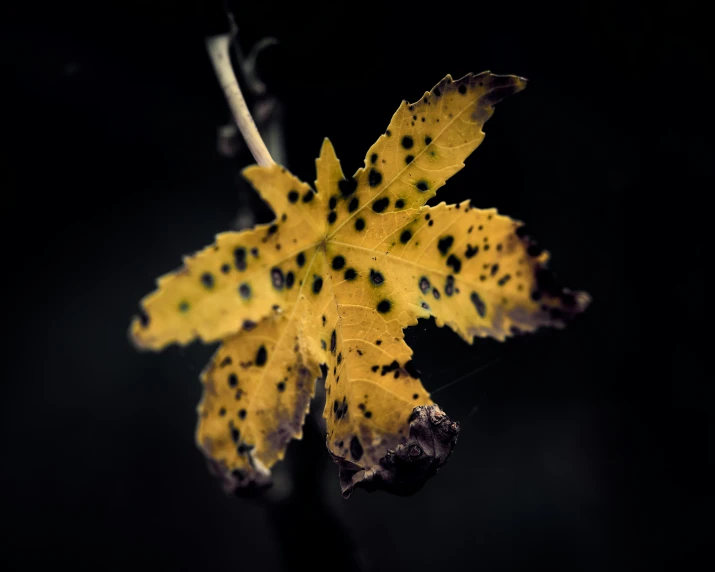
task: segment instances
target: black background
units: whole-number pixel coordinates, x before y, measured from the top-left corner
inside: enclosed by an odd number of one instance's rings
[[[214,349],[197,344],[153,354],[136,353],[127,341],[127,327],[141,297],[153,289],[155,277],[178,266],[181,256],[207,245],[237,217],[239,194],[254,192],[235,178],[251,157],[223,158],[216,151],[216,129],[230,118],[205,52],[203,36],[225,29],[219,3],[191,6],[162,1],[28,7],[4,20],[6,71],[13,78],[4,112],[9,148],[5,153],[3,205],[5,311],[1,560],[23,568],[39,562],[85,569],[160,568],[173,569],[366,569],[594,570],[679,569],[711,543],[712,445],[704,377],[705,276],[709,232],[705,204],[713,186],[710,93],[712,63],[706,19],[681,3],[658,15],[650,5],[595,2],[426,4],[345,2],[245,3],[235,9],[244,47],[269,34],[281,42],[260,59],[262,76],[284,105],[288,167],[305,181],[314,180],[314,161],[324,136],[332,139],[347,174],[354,172],[402,99],[415,101],[445,75],[484,71],[519,74],[531,80],[526,91],[501,103],[485,128],[487,139],[437,197],[447,203],[465,199],[526,221],[533,236],[552,252],[552,267],[568,286],[589,291],[595,301],[585,314],[564,331],[545,331],[504,344],[483,340],[470,346],[428,321],[406,333],[428,391],[465,377],[433,397],[462,427],[461,440],[443,471],[410,499],[360,492],[341,500],[336,472],[313,425],[302,442],[292,442],[282,473],[293,475],[293,493],[282,500],[225,497],[193,442],[200,371]],[[252,203],[261,223],[270,215],[254,196]]]

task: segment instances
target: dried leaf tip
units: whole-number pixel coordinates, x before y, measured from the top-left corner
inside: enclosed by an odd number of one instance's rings
[[[437,404],[415,407],[409,419],[409,437],[405,443],[397,446],[395,450],[389,450],[376,466],[357,470],[355,465],[342,459],[336,459],[340,467],[340,475],[343,497],[348,498],[356,487],[362,487],[369,491],[384,489],[401,496],[408,496],[420,490],[428,479],[435,474],[446,462],[456,444],[459,432],[459,424],[452,421]]]

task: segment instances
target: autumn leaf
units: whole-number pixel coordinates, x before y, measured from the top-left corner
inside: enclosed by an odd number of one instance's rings
[[[566,291],[546,268],[549,255],[522,233],[522,224],[492,210],[479,210],[469,204],[425,206],[484,138],[482,129],[498,101],[525,88],[525,79],[484,73],[455,80],[448,76],[413,105],[403,101],[386,130],[367,152],[364,167],[346,179],[331,143],[325,139],[317,162],[315,190],[279,166],[245,168],[244,174],[276,214],[275,222],[246,231],[218,234],[215,244],[185,259],[183,268],[158,279],[158,289],[142,301],[142,313],[131,325],[131,338],[139,347],[157,350],[171,343],[186,344],[196,339],[223,342],[203,374],[204,395],[200,404],[197,442],[229,489],[270,483],[271,468],[284,457],[288,441],[299,437],[318,379],[325,379],[326,446],[339,467],[342,490],[346,497],[357,486],[388,489],[404,495],[415,491],[445,462],[457,440],[458,428],[432,400],[421,383],[403,329],[431,316],[470,343],[478,336],[500,340],[544,326],[562,327],[589,304],[588,294]]]

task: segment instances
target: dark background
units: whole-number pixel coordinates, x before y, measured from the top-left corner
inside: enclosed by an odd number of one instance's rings
[[[204,49],[204,35],[225,29],[219,3],[190,6],[163,1],[48,6],[32,4],[4,19],[6,93],[3,204],[5,337],[0,557],[16,567],[71,564],[75,569],[329,569],[629,570],[680,569],[712,543],[712,434],[705,388],[705,277],[710,243],[706,203],[713,190],[709,31],[704,17],[680,2],[661,14],[644,4],[612,2],[391,4],[374,2],[244,3],[235,10],[245,49],[267,34],[280,41],[259,59],[261,74],[284,107],[288,168],[311,183],[322,138],[329,135],[348,175],[354,172],[402,99],[415,101],[445,75],[484,71],[519,74],[531,80],[526,91],[499,104],[484,143],[437,197],[448,202],[466,199],[528,222],[531,234],[553,253],[552,266],[567,285],[591,293],[593,306],[565,331],[545,331],[504,344],[483,340],[469,346],[429,321],[406,332],[427,389],[438,390],[433,397],[463,427],[458,446],[441,473],[410,499],[360,492],[342,501],[336,473],[317,431],[309,423],[304,441],[292,443],[280,474],[293,480],[292,493],[247,500],[225,497],[193,442],[200,372],[214,349],[197,345],[144,355],[130,348],[126,330],[140,298],[153,289],[155,277],[179,266],[181,256],[208,244],[237,217],[240,196],[253,196],[236,175],[251,157],[222,158],[216,151],[216,129],[230,118]],[[269,214],[255,197],[250,200],[261,223]]]

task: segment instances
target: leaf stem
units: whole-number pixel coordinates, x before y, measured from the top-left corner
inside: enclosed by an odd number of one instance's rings
[[[207,49],[216,74],[237,125],[257,164],[263,166],[275,164],[255,124],[241,91],[230,61],[229,48],[231,38],[229,34],[223,34],[206,38]]]

